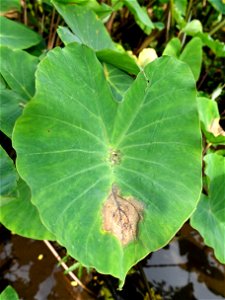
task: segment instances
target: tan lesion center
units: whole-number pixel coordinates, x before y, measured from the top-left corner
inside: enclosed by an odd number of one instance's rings
[[[113,185],[112,189],[103,207],[102,213],[103,219],[103,230],[108,232],[114,235],[121,243],[124,246],[135,240],[137,238],[138,230],[138,222],[142,219],[143,205],[139,201],[132,197],[123,197],[120,193],[119,189],[114,185]]]

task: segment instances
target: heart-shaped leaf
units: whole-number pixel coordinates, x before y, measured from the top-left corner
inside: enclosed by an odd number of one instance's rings
[[[171,57],[163,57],[146,66],[125,94],[123,102],[116,102],[113,98],[110,88],[105,78],[103,69],[92,50],[83,45],[70,44],[63,49],[57,48],[49,52],[38,67],[36,84],[37,92],[34,98],[26,107],[23,115],[17,122],[14,132],[13,143],[18,155],[17,166],[21,175],[28,183],[32,191],[32,202],[36,205],[45,224],[61,244],[65,246],[70,254],[86,266],[92,266],[102,273],[110,273],[123,281],[130,267],[151,252],[167,244],[184,222],[189,218],[196,206],[201,188],[201,139],[196,104],[195,80],[187,65]]]

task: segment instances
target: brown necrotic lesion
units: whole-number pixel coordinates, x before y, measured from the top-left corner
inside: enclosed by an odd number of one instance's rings
[[[143,205],[133,197],[123,197],[120,193],[119,189],[114,185],[113,185],[109,195],[106,200],[104,204],[102,213],[103,215],[103,229],[108,232],[114,235],[121,243],[124,246],[135,240],[137,238],[138,230],[138,224],[142,217],[143,209]]]

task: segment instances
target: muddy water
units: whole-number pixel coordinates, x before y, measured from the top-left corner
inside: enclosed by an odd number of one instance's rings
[[[71,279],[63,274],[62,268],[58,266],[56,261],[46,246],[43,242],[23,238],[16,235],[11,235],[4,227],[0,227],[1,244],[0,245],[0,291],[10,283],[16,289],[21,299],[28,300],[43,300],[47,299],[70,300],[112,299],[127,300],[149,299],[147,295],[150,290],[155,292],[159,299],[183,299],[181,300],[198,299],[202,300],[211,299],[225,299],[225,266],[219,263],[215,258],[211,249],[204,246],[200,237],[193,229],[186,225],[167,247],[151,255],[139,264],[135,268],[127,277],[126,283],[122,292],[116,291],[117,282],[112,277],[99,275],[95,271],[89,274],[85,273],[81,278],[88,287],[94,291],[95,296],[92,296],[78,286],[74,287],[70,284]]]

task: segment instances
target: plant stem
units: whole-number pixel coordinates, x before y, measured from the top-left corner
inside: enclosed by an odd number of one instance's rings
[[[171,17],[172,19],[171,13],[171,9],[169,9],[168,14],[167,22],[166,27],[166,40],[167,42],[169,38],[169,34],[171,23]]]
[[[69,268],[64,262],[63,263],[61,258],[57,252],[54,248],[49,241],[45,240],[44,241],[43,241],[45,244],[46,245],[53,255],[64,269],[66,271],[68,271]],[[74,281],[85,290],[90,294],[96,296],[93,292],[86,287],[73,272],[69,271],[68,274],[72,279]]]
[[[139,272],[140,272],[144,282],[147,289],[148,294],[149,298],[149,300],[153,300],[151,293],[151,290],[147,279],[144,270],[143,272],[143,268],[140,266],[138,266],[139,270]]]
[[[225,18],[224,20],[216,25],[209,33],[209,35],[213,35],[215,33],[222,27],[225,25]]]
[[[186,16],[186,20],[189,20],[192,6],[193,2],[193,0],[190,0],[189,4],[188,5]]]

